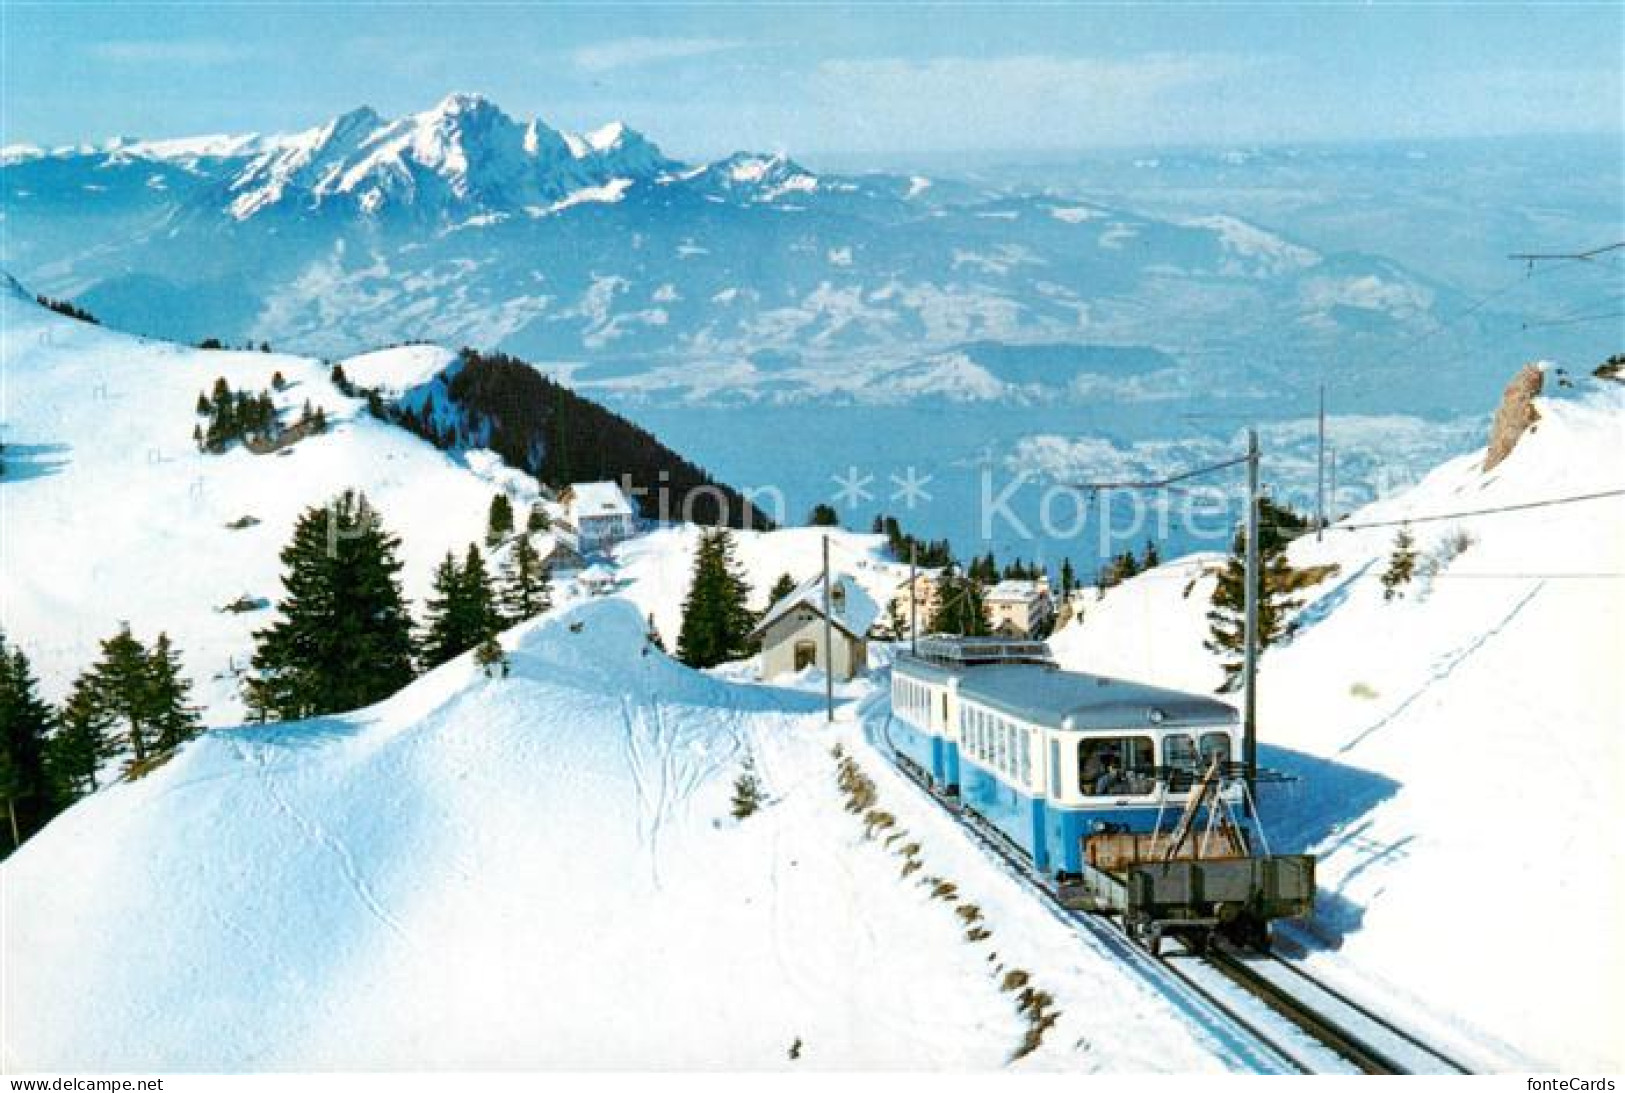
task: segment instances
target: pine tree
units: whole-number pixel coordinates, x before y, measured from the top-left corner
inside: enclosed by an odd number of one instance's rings
[[[652,612],[647,616],[646,639],[649,645],[663,653],[667,651],[663,639],[655,622],[654,616]]]
[[[548,569],[527,535],[521,535],[503,566],[501,589],[501,605],[509,622],[519,622],[547,610],[551,605],[551,591]]]
[[[149,694],[150,655],[143,644],[134,637],[126,622],[113,637],[101,643],[102,656],[89,672],[86,684],[93,701],[113,718],[120,744],[129,750],[136,764],[144,763],[154,749],[156,728],[153,722],[154,705]]]
[[[812,526],[836,527],[840,525],[839,515],[833,507],[826,503],[820,502],[813,507],[809,515],[807,523]]]
[[[503,539],[513,531],[514,523],[514,515],[511,503],[506,494],[499,492],[493,496],[489,509],[487,530],[485,540],[488,546],[494,547],[501,543]]]
[[[4,635],[0,632],[0,796],[5,800],[6,820],[12,850],[40,828],[54,814],[56,800],[47,768],[48,735],[53,721],[52,710],[37,696],[37,686],[24,653],[9,648]]]
[[[788,573],[784,573],[775,581],[768,594],[768,605],[776,604],[792,593],[797,588],[797,583]]]
[[[685,600],[677,650],[678,658],[691,667],[711,667],[749,654],[749,635],[756,619],[747,604],[749,590],[733,556],[734,540],[728,530],[719,528],[704,532],[697,548],[689,594]]]
[[[742,771],[736,780],[731,801],[731,814],[737,820],[743,820],[759,810],[762,803],[762,789],[755,771],[753,760],[748,755],[744,761]]]
[[[1417,555],[1414,538],[1408,526],[1404,524],[1397,533],[1387,569],[1380,578],[1385,602],[1401,596],[1403,587],[1413,579],[1417,564]]]
[[[1060,574],[1060,590],[1063,598],[1075,590],[1078,586],[1075,569],[1069,558],[1064,558]]]
[[[281,551],[285,596],[278,606],[281,617],[269,627],[256,632],[255,673],[246,686],[249,705],[264,718],[292,719],[362,707],[384,698],[409,682],[413,675],[411,625],[399,580],[398,539],[386,532],[364,495],[348,490],[324,507],[311,507],[297,520],[292,541]]]
[[[1259,526],[1260,580],[1258,599],[1258,650],[1260,654],[1290,632],[1289,615],[1302,604],[1291,595],[1297,575],[1287,561],[1286,548],[1294,531],[1301,531],[1308,525],[1302,516],[1265,498],[1260,500]],[[1244,663],[1245,615],[1245,529],[1236,532],[1231,554],[1220,573],[1209,610],[1210,636],[1204,645],[1209,651],[1228,657],[1222,664],[1225,678],[1220,690],[1232,690],[1239,684]]]
[[[181,674],[180,656],[165,633],[160,633],[148,657],[145,701],[155,749],[161,754],[170,752],[198,734],[201,728],[197,710],[188,704],[190,684]]]
[[[1139,571],[1144,572],[1158,567],[1161,563],[1160,552],[1154,541],[1148,539],[1145,544],[1144,551],[1139,562]]]
[[[476,664],[488,678],[506,678],[511,670],[501,643],[493,636],[485,639],[476,647],[474,659]]]
[[[944,575],[940,583],[938,607],[929,622],[928,630],[935,633],[980,636],[988,634],[989,630],[981,585],[969,576],[951,573]]]
[[[526,531],[536,533],[548,530],[550,526],[550,521],[541,503],[537,502],[531,506],[527,520]]]
[[[119,753],[120,745],[115,730],[115,717],[98,702],[94,682],[88,673],[79,677],[61,711],[59,729],[49,742],[47,756],[53,789],[65,805],[99,789],[99,774],[102,764]]]
[[[477,547],[471,544],[461,567],[450,551],[435,572],[434,593],[428,604],[427,622],[421,648],[421,656],[426,668],[436,667],[473,648],[500,631],[501,624],[490,582]]]

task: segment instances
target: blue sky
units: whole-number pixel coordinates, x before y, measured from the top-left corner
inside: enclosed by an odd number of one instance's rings
[[[742,148],[816,152],[1049,151],[1128,145],[1263,143],[1544,133],[1621,133],[1625,5],[1273,5],[1179,4],[1120,6],[733,4],[553,5],[24,3],[0,0],[4,34],[0,141],[54,144],[125,134],[145,136],[304,128],[365,102],[389,117],[426,108],[452,89],[484,92],[513,114],[578,129],[621,117],[678,155],[707,155]]]

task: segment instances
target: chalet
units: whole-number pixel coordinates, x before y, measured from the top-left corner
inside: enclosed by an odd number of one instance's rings
[[[814,667],[830,673],[836,681],[844,681],[864,672],[867,666],[867,633],[879,614],[877,605],[849,575],[833,575],[829,585],[831,650],[825,649],[824,590],[821,575],[810,578],[769,608],[751,636],[761,642],[761,678],[768,679]]]
[[[1028,638],[1044,636],[1055,613],[1055,607],[1046,576],[1041,576],[1034,580],[1005,579],[993,586],[983,598],[989,627],[994,634],[1009,637]]]
[[[942,600],[941,594],[943,570],[922,570],[917,572],[912,581],[912,598],[919,633],[928,633],[932,621],[938,614]],[[903,637],[909,635],[911,619],[911,582],[905,579],[895,590],[888,608],[889,617],[896,622],[896,636]]]
[[[637,532],[637,517],[631,501],[615,482],[592,482],[569,485],[558,497],[564,511],[562,519],[554,530],[563,544],[576,553],[583,556],[602,552]]]

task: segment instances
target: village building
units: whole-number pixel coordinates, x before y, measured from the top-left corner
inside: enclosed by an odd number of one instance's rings
[[[919,634],[930,632],[931,620],[937,616],[942,602],[942,570],[921,570],[916,573],[912,581],[913,607]],[[906,637],[910,634],[911,618],[911,582],[905,579],[896,589],[888,606],[888,616],[897,637]]]
[[[995,584],[984,597],[984,605],[989,627],[994,634],[1008,637],[1031,638],[1047,633],[1055,608],[1047,577],[1041,576],[1035,580],[1006,579]]]
[[[751,635],[761,643],[760,678],[767,679],[815,667],[830,674],[836,681],[846,681],[867,670],[867,634],[878,616],[878,606],[849,575],[832,575],[829,589],[831,650],[825,648],[824,589],[821,576],[811,577],[770,607]]]
[[[563,510],[563,518],[553,529],[562,544],[581,556],[603,552],[637,533],[637,516],[632,502],[614,481],[570,484],[558,497]]]

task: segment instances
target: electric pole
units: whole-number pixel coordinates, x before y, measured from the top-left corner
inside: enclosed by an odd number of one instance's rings
[[[1319,387],[1317,447],[1317,503],[1316,542],[1321,541],[1323,530],[1327,522],[1326,485],[1326,427],[1325,404],[1325,384],[1321,383]]]
[[[909,550],[909,583],[910,613],[910,653],[917,656],[918,619],[917,614],[917,578],[916,545],[911,538]]]
[[[1247,435],[1247,491],[1245,525],[1245,566],[1243,680],[1244,686],[1243,739],[1245,775],[1250,793],[1255,791],[1257,767],[1257,710],[1256,677],[1258,648],[1260,556],[1259,533],[1259,456],[1257,429],[1249,428]]]
[[[824,672],[826,679],[826,716],[828,722],[834,723],[834,704],[833,685],[834,663],[831,583],[829,560],[829,538],[827,534],[822,537],[823,602]]]

